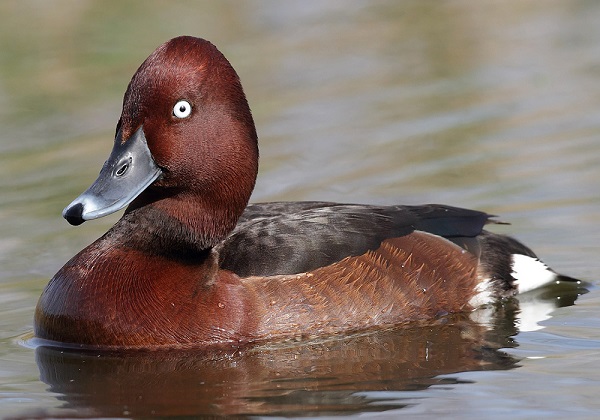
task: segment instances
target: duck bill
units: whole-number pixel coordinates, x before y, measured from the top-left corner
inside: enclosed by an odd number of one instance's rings
[[[142,126],[128,140],[123,143],[121,130],[117,133],[112,151],[108,159],[104,164],[96,181],[84,192],[65,208],[62,213],[63,217],[72,225],[79,225],[85,221],[102,217],[119,211],[130,203],[156,180],[160,177],[162,171],[156,164],[148,147]]]

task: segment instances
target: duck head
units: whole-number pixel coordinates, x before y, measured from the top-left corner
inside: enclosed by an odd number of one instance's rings
[[[152,226],[154,237],[164,237],[178,233],[186,238],[171,238],[178,241],[184,240],[201,249],[210,248],[223,239],[233,228],[248,202],[255,183],[258,167],[257,135],[251,113],[238,76],[226,58],[207,40],[184,36],[170,40],[156,49],[142,64],[133,76],[124,96],[122,114],[117,125],[114,146],[97,179],[87,190],[64,209],[63,216],[70,223],[75,225],[113,213],[128,206],[122,220],[134,218],[139,227],[142,219],[151,224],[153,220],[161,220],[161,226]]]

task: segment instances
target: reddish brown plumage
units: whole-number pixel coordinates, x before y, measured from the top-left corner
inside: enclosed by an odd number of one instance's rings
[[[133,202],[128,211],[151,204],[169,216],[185,225],[191,235],[190,240],[202,248],[215,245],[232,230],[247,204],[253,189],[258,169],[258,155],[257,136],[251,113],[238,76],[225,57],[208,41],[190,37],[178,37],[162,45],[145,60],[132,79],[125,94],[122,113],[119,125],[124,133],[132,133],[142,125],[153,157],[157,165],[163,169],[163,177]],[[188,119],[180,120],[173,116],[172,106],[180,99],[186,99],[195,110]]]
[[[218,50],[207,41],[181,36],[158,48],[139,68],[126,91],[119,128],[125,143],[138,131],[137,141],[144,140],[162,176],[137,196],[119,221],[108,233],[78,254],[53,277],[40,298],[35,315],[35,334],[45,339],[103,347],[188,347],[227,343],[237,344],[334,333],[433,318],[441,314],[471,310],[468,304],[478,285],[477,258],[442,237],[413,230],[419,222],[433,230],[448,217],[454,225],[448,231],[460,237],[466,224],[469,237],[477,234],[488,216],[482,213],[430,206],[416,213],[400,208],[379,209],[376,216],[371,209],[348,205],[343,211],[330,206],[289,206],[293,223],[281,223],[257,234],[273,233],[272,253],[292,235],[310,240],[324,256],[329,246],[343,250],[313,271],[281,275],[280,271],[268,269],[269,259],[258,246],[244,254],[267,265],[269,276],[243,278],[219,267],[215,247],[229,235],[246,206],[255,183],[258,165],[257,137],[250,111],[236,72]],[[194,111],[184,120],[172,116],[173,105],[183,98],[191,104]],[[84,206],[80,203],[67,217],[83,223]],[[257,213],[258,220],[274,209],[289,208],[281,204]],[[336,215],[345,222],[334,226],[329,223]],[[301,218],[313,207],[317,208],[310,218]],[[294,230],[296,221],[302,224],[304,230]],[[362,244],[347,246],[350,239]],[[322,229],[323,221],[333,229]]]
[[[110,265],[100,261],[90,261],[83,273],[80,265],[69,263],[59,271],[47,287],[40,300],[36,314],[36,335],[52,340],[108,347],[135,347],[208,345],[229,342],[235,343],[247,341],[253,330],[253,318],[246,315],[251,312],[245,291],[238,278],[227,272],[217,272],[213,255],[209,254],[201,264],[187,264],[160,257],[149,258],[135,250],[117,249],[98,253],[102,260],[110,260]]]
[[[253,301],[261,304],[257,336],[275,338],[288,335],[312,336],[434,318],[440,314],[463,311],[472,309],[467,302],[473,296],[478,280],[476,272],[477,258],[442,238],[421,232],[384,241],[379,249],[354,257],[349,257],[337,263],[307,273],[269,278],[244,278],[244,283],[253,293]]]
[[[441,314],[471,310],[467,303],[477,285],[476,258],[448,241],[430,234],[420,232],[385,241],[379,249],[306,273],[284,276],[239,278],[232,273],[217,269],[215,254],[209,253],[201,263],[184,263],[160,257],[149,258],[135,250],[111,247],[111,242],[90,245],[85,251],[87,266],[67,263],[47,287],[36,312],[36,335],[49,339],[106,347],[153,347],[157,346],[186,347],[227,343],[238,344],[331,334],[433,318]],[[110,266],[103,262],[110,259]]]

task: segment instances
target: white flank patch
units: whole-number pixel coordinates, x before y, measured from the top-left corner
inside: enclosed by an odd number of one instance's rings
[[[472,297],[469,301],[469,303],[473,308],[477,308],[492,301],[493,297],[489,279],[482,279],[475,289],[477,294]]]
[[[542,262],[535,258],[520,254],[512,254],[512,275],[515,279],[515,284],[517,287],[518,293],[523,293],[537,288],[550,283],[556,279],[557,275],[552,271]]]

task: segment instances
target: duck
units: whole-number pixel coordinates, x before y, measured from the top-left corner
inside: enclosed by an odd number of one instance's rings
[[[126,209],[120,219],[105,234],[78,253],[55,274],[41,294],[34,314],[34,336],[42,340],[91,348],[188,348],[230,345],[238,346],[339,335],[412,323],[432,322],[448,314],[472,312],[483,305],[565,279],[543,263],[531,249],[509,236],[493,233],[483,228],[498,221],[489,213],[444,205],[374,205],[325,202],[275,202],[248,204],[257,179],[259,154],[257,131],[239,76],[224,55],[208,40],[182,35],[159,46],[138,68],[126,89],[112,149],[95,182],[63,210],[63,216],[72,226]]]

